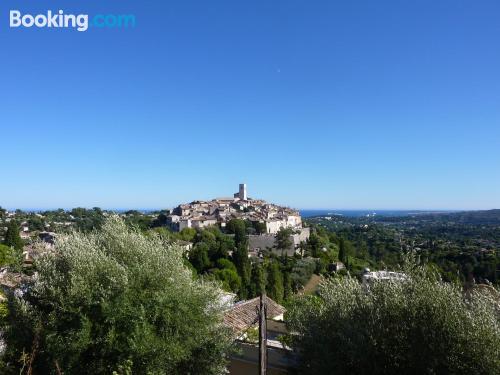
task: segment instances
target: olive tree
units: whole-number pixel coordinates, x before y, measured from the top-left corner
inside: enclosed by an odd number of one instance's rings
[[[54,250],[44,255],[36,262],[37,276],[32,282],[23,286],[24,293],[10,299],[8,325],[4,328],[7,345],[6,359],[11,370],[19,374],[19,367],[31,368],[34,373],[53,374],[107,374],[128,372],[138,374],[219,374],[224,370],[227,354],[231,347],[230,333],[222,326],[222,318],[218,300],[220,290],[217,285],[193,279],[192,274],[184,265],[180,249],[167,243],[159,236],[144,236],[138,231],[129,228],[117,217],[110,217],[100,230],[85,234],[77,232],[58,238]]]
[[[300,355],[301,373],[311,374],[500,374],[500,320],[497,300],[491,294],[474,291],[464,294],[461,286],[442,282],[436,272],[410,262],[402,268],[407,277],[398,281],[378,281],[367,287],[354,278],[334,278],[322,283],[317,296],[299,297],[289,309],[287,317],[291,334],[289,339]]]

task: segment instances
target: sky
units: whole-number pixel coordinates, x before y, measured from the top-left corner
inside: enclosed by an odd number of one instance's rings
[[[0,137],[1,151],[0,206],[11,208],[101,207],[106,208],[168,208],[183,202],[232,195],[241,181],[248,184],[249,196],[302,209],[500,209],[500,4],[499,0],[345,1],[318,0],[182,1],[9,0],[0,2]],[[83,33],[73,29],[9,28],[9,11],[36,14],[62,10],[67,14],[133,14],[137,25],[127,29],[91,28]]]

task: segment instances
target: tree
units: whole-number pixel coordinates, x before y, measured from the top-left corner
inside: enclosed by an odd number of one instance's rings
[[[1,244],[0,245],[0,267],[1,267],[12,264],[15,260],[15,255],[12,248],[8,246]]]
[[[264,222],[254,221],[252,222],[253,228],[255,229],[255,233],[258,235],[267,233],[266,232],[266,225]]]
[[[406,278],[398,281],[381,281],[372,283],[368,289],[355,279],[350,277],[329,279],[320,287],[319,296],[298,297],[289,308],[286,316],[289,326],[291,345],[301,353],[300,374],[471,374],[500,374],[500,319],[495,301],[489,293],[476,292],[464,297],[461,286],[441,281],[437,273],[413,262],[408,262],[402,271],[406,274]]]
[[[267,281],[266,290],[269,297],[278,303],[282,303],[284,295],[283,276],[281,272],[280,267],[278,262],[271,260],[268,265],[268,270],[267,275],[268,273]]]
[[[292,247],[293,243],[291,238],[290,238],[292,234],[292,229],[290,228],[280,228],[275,237],[276,239],[276,245],[277,249],[279,249],[283,251],[287,250]]]
[[[248,295],[248,290],[250,282],[250,278],[251,266],[248,256],[248,245],[246,242],[239,245],[233,253],[233,261],[236,266],[242,281],[242,285],[240,290],[239,297],[242,299],[246,299]]]
[[[199,274],[203,273],[210,265],[210,262],[208,254],[209,248],[205,243],[197,243],[189,253],[189,260],[193,266]]]
[[[314,257],[318,257],[321,253],[321,249],[323,248],[324,244],[321,238],[320,238],[316,232],[312,232],[307,242],[307,247],[310,251],[310,255]]]
[[[225,268],[220,270],[216,270],[214,273],[215,278],[220,281],[221,281],[224,289],[225,290],[230,292],[239,293],[241,286],[241,279],[235,269]]]
[[[250,298],[256,297],[261,295],[264,290],[265,292],[266,283],[264,271],[261,265],[256,262],[252,267],[251,275],[250,288]]]
[[[244,300],[248,295],[248,290],[250,283],[250,277],[251,267],[248,255],[248,237],[246,233],[246,226],[244,221],[236,219],[233,219],[228,222],[227,229],[234,234],[234,241],[236,248],[233,253],[233,261],[236,266],[242,281],[242,285],[240,290],[239,297]]]
[[[345,239],[341,237],[339,241],[339,254],[338,256],[339,260],[345,264],[347,260],[346,239],[345,241]]]
[[[32,363],[33,374],[109,374],[114,373],[155,374],[219,374],[223,372],[232,340],[228,331],[223,325],[221,308],[218,303],[221,291],[213,283],[194,279],[190,271],[184,266],[181,249],[170,245],[159,236],[144,236],[135,229],[130,229],[117,216],[106,219],[101,231],[86,234],[75,232],[58,240],[54,250],[44,254],[37,261],[38,277],[22,287],[25,292],[22,296],[10,296],[8,324],[2,328],[7,345],[6,357],[13,373],[19,373],[19,359],[22,355]]]
[[[317,261],[315,259],[308,257],[310,258],[299,259],[294,265],[291,271],[291,279],[293,288],[297,290],[306,285],[310,279],[316,269],[317,265]]]
[[[15,221],[11,220],[8,224],[7,231],[5,235],[4,244],[17,250],[22,250],[23,248],[23,242],[21,238],[19,233],[20,231],[19,227]]]
[[[183,228],[179,233],[179,238],[182,240],[189,242],[193,241],[197,233],[196,229],[192,228]]]
[[[227,223],[226,228],[228,232],[234,234],[234,238],[235,246],[238,247],[245,244],[246,246],[248,243],[248,239],[246,231],[246,226],[245,221],[237,219],[232,219]]]
[[[291,273],[289,272],[283,272],[283,282],[284,294],[283,296],[284,300],[288,300],[293,295],[292,282]]]

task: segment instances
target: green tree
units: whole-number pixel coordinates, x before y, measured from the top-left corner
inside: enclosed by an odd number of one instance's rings
[[[266,283],[265,276],[263,268],[259,263],[255,263],[252,267],[251,275],[250,288],[250,298],[260,296],[265,289]]]
[[[293,243],[291,237],[291,236],[293,232],[291,228],[280,228],[275,237],[276,239],[276,245],[277,249],[284,251],[289,249],[292,247]]]
[[[324,246],[324,242],[318,235],[316,231],[312,233],[307,241],[307,246],[306,246],[309,251],[311,256],[314,257],[319,257],[321,253],[321,251]]]
[[[241,279],[236,270],[226,268],[219,270],[217,270],[213,273],[216,279],[222,282],[223,289],[230,292],[239,293],[241,288]]]
[[[346,241],[342,236],[339,241],[339,254],[338,256],[339,260],[345,264],[347,260],[347,256]]]
[[[500,374],[500,320],[497,304],[490,293],[474,292],[465,297],[460,285],[442,282],[436,272],[409,261],[402,271],[406,273],[406,280],[373,282],[368,289],[355,279],[349,277],[328,279],[320,288],[318,296],[298,297],[286,312],[290,332],[295,332],[289,338],[293,347],[301,354],[300,374],[459,374]]]
[[[284,297],[284,293],[283,276],[280,269],[279,263],[276,261],[270,261],[268,265],[266,290],[269,297],[278,303],[282,302]]]
[[[217,304],[221,291],[210,282],[193,279],[191,272],[184,266],[181,250],[168,244],[159,236],[145,236],[134,229],[129,229],[118,217],[110,217],[100,231],[86,234],[74,232],[57,242],[55,250],[42,255],[37,262],[38,278],[23,286],[25,293],[20,297],[12,296],[9,305],[8,325],[2,328],[7,345],[6,362],[11,364],[12,372],[19,373],[19,358],[23,354],[32,364],[34,374],[111,374],[114,370],[118,373],[149,374],[221,374],[225,368],[227,355],[232,342],[230,334],[222,322],[222,312]]]
[[[209,268],[210,264],[209,255],[208,256],[209,246],[204,243],[197,243],[191,250],[189,254],[189,260],[193,266],[197,271],[200,274],[204,272]]]
[[[11,220],[8,224],[7,229],[8,227],[4,240],[4,244],[17,250],[22,250],[23,248],[23,242],[20,236],[20,230],[18,224],[13,220]]]
[[[228,222],[226,226],[226,230],[230,233],[234,234],[234,239],[235,245],[236,247],[240,247],[242,245],[248,245],[248,237],[246,231],[246,226],[245,221],[237,219],[233,219]]]
[[[261,234],[265,234],[266,232],[266,224],[263,222],[255,221],[253,222],[252,223],[254,230],[255,228],[255,233],[259,235]]]
[[[1,267],[12,264],[15,260],[16,255],[15,255],[13,250],[11,247],[1,244],[0,245],[0,265]]]
[[[233,261],[236,266],[242,281],[242,285],[240,290],[239,297],[242,299],[246,299],[248,296],[248,289],[250,285],[250,278],[251,266],[250,261],[248,255],[248,243],[243,243],[237,247],[233,253]]]
[[[196,229],[192,228],[183,228],[179,233],[179,238],[184,241],[191,242],[193,241],[197,233]]]
[[[286,271],[284,272],[283,273],[283,285],[284,293],[283,297],[285,301],[292,297],[293,293],[292,284],[291,272]]]
[[[234,241],[236,248],[233,253],[233,261],[237,268],[239,274],[241,278],[242,284],[239,296],[242,300],[248,298],[248,290],[250,286],[250,277],[251,267],[248,255],[248,237],[246,231],[246,225],[243,220],[233,219],[228,222],[227,227],[228,231],[234,233]]]

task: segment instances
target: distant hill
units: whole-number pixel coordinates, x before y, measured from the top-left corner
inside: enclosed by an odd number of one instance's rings
[[[495,209],[491,210],[473,211],[468,211],[448,213],[442,213],[428,214],[416,215],[413,217],[423,220],[429,220],[447,222],[453,222],[466,224],[487,225],[500,225],[500,209]]]

